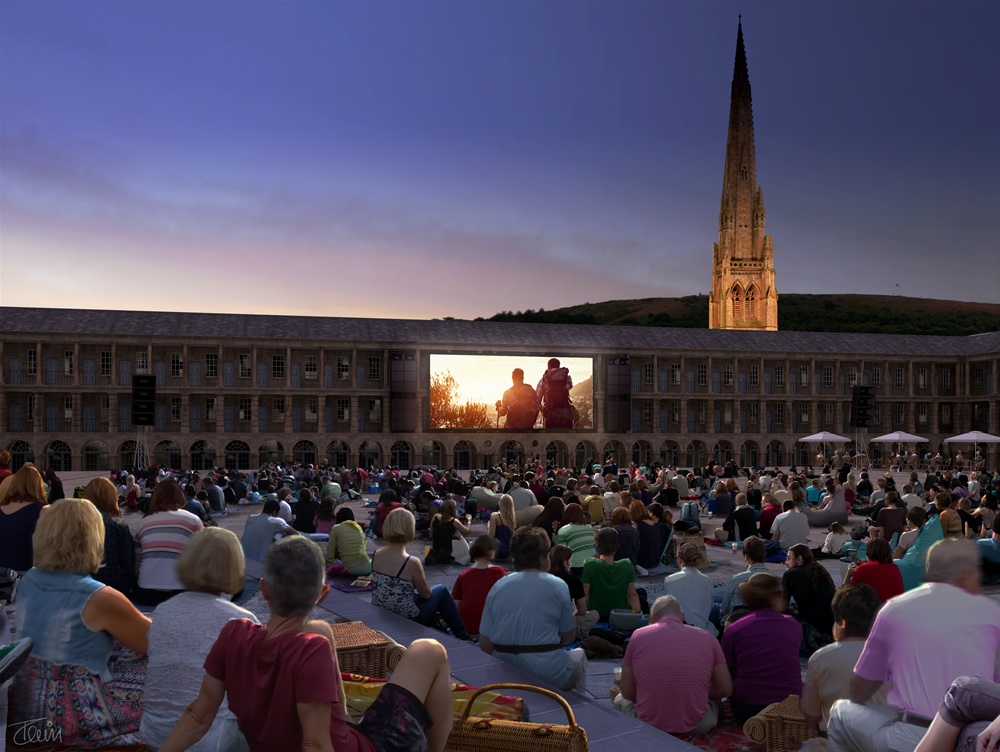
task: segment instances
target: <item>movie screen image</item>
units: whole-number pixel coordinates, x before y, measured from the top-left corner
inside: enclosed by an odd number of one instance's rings
[[[496,356],[432,354],[430,358],[430,401],[429,420],[431,429],[491,429],[526,430],[545,429],[568,430],[593,428],[593,358],[500,355]]]

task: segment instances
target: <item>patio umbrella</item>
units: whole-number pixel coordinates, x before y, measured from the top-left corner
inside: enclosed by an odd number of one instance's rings
[[[838,442],[845,443],[851,440],[847,437],[842,436],[829,432],[824,431],[801,438],[797,441],[805,443],[821,443],[823,446],[824,457],[826,453],[826,442]]]
[[[978,443],[985,443],[987,444],[1000,443],[1000,436],[990,434],[979,431],[972,431],[966,433],[948,438],[944,440],[947,443],[972,443],[974,446],[973,462],[976,453]]]
[[[882,436],[871,439],[871,443],[880,443],[897,444],[897,454],[900,449],[902,443],[926,443],[928,439],[905,432],[897,431]]]

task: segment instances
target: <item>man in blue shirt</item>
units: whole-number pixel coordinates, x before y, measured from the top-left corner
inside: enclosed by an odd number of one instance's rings
[[[550,539],[542,528],[525,526],[517,529],[512,536],[510,548],[516,572],[501,579],[492,586],[486,599],[479,630],[480,648],[504,661],[533,675],[557,688],[585,690],[586,656],[581,648],[565,651],[562,646],[573,642],[575,635],[574,607],[565,581],[547,573]]]
[[[983,573],[982,580],[984,584],[991,584],[1000,580],[1000,531],[997,527],[995,522],[991,537],[977,540],[977,546],[982,562]]]

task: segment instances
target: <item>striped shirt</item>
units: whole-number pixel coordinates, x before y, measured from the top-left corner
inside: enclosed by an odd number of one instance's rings
[[[572,551],[571,567],[577,567],[582,568],[586,559],[595,557],[595,532],[589,525],[569,524],[559,528],[556,535],[556,543],[569,547]]]
[[[176,575],[176,563],[192,535],[203,529],[203,524],[195,515],[183,510],[159,512],[144,518],[136,537],[141,546],[138,584],[141,588],[161,590],[180,590],[185,588]]]

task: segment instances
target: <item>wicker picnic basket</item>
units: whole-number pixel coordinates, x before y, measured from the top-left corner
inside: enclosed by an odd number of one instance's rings
[[[344,622],[331,624],[339,667],[341,671],[377,678],[387,678],[387,649],[390,642],[361,622]]]
[[[769,710],[765,712],[766,752],[796,752],[804,742],[813,736],[809,731],[805,717],[801,712],[798,695],[789,695],[785,700],[772,706]]]
[[[445,746],[445,752],[543,752],[587,752],[589,747],[585,730],[577,724],[571,707],[560,695],[539,687],[513,683],[499,683],[482,686],[471,696],[461,718],[455,725]],[[570,725],[547,724],[469,717],[477,696],[486,691],[513,690],[537,692],[558,702],[566,713]]]

